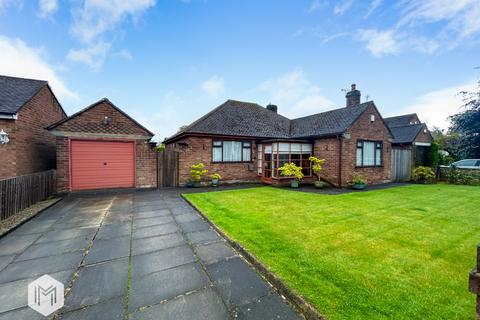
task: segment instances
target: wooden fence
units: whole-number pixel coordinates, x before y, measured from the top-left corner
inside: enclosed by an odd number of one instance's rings
[[[174,150],[164,150],[158,154],[158,188],[167,187],[177,187],[179,184],[179,159],[178,152]]]
[[[55,192],[56,180],[56,174],[55,170],[46,171],[12,178],[8,179],[0,180],[0,220],[3,220],[14,215],[24,209],[38,202],[46,199]]]

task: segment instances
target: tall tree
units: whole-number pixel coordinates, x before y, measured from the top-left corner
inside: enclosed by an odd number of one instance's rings
[[[463,157],[468,158],[480,158],[480,80],[478,80],[476,90],[472,91],[463,91],[459,93],[463,98],[464,104],[463,106],[464,110],[450,117],[451,125],[450,131],[458,132],[460,139],[461,152]]]

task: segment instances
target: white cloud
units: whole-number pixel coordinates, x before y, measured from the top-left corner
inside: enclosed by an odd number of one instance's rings
[[[85,48],[76,50],[72,49],[68,52],[67,59],[71,61],[84,63],[90,67],[94,71],[98,71],[103,64],[106,58],[106,56],[109,50],[111,45],[108,43],[100,41],[96,44]]]
[[[113,56],[123,58],[125,60],[132,60],[133,58],[133,57],[130,51],[126,49],[122,49],[114,53]]]
[[[372,0],[368,9],[368,11],[366,15],[365,14],[365,18],[369,17],[378,7],[382,4],[383,0]]]
[[[55,13],[58,9],[58,0],[39,0],[39,2],[40,16],[45,18],[46,17],[50,16]]]
[[[53,67],[48,64],[44,58],[42,49],[33,48],[28,46],[23,40],[17,38],[13,39],[4,36],[0,36],[0,74],[12,76],[22,77],[47,80],[55,94],[60,99],[78,99],[77,94],[70,90],[56,73]]]
[[[135,20],[148,9],[155,5],[155,0],[84,0],[81,7],[73,9],[72,13],[74,19],[74,23],[71,29],[72,33],[82,41],[88,43],[104,33],[113,30],[126,19],[131,18]]]
[[[326,2],[325,2],[321,0],[315,0],[311,1],[310,5],[307,11],[308,13],[312,13],[319,10],[324,7],[326,6]]]
[[[345,0],[345,1],[338,3],[334,6],[333,13],[336,15],[341,15],[343,14],[350,9],[353,3],[353,0]]]
[[[224,84],[224,79],[218,76],[215,75],[210,78],[202,83],[202,90],[210,96],[215,97],[222,95],[225,91]]]
[[[325,111],[330,109],[333,104],[330,100],[321,94],[321,89],[317,86],[311,83],[306,77],[303,71],[298,68],[290,72],[273,79],[269,79],[261,84],[258,89],[265,92],[269,95],[269,102],[279,105],[279,113],[291,118],[295,118]]]
[[[360,40],[366,43],[366,47],[370,52],[373,56],[380,57],[388,54],[392,54],[398,52],[400,48],[398,39],[395,39],[395,30],[380,31],[373,29],[359,29]]]
[[[449,126],[448,116],[452,115],[460,111],[463,104],[462,98],[459,94],[460,91],[473,91],[476,87],[476,82],[472,80],[470,82],[429,92],[417,98],[414,103],[402,109],[402,114],[413,113],[417,113],[422,121],[426,122],[431,129],[434,125],[435,126],[445,129]]]

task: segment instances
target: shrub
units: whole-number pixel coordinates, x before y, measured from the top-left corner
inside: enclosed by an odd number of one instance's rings
[[[302,168],[295,165],[295,163],[287,163],[280,167],[279,170],[283,176],[292,177],[299,181],[302,179],[303,179],[304,175],[302,172]]]
[[[208,170],[204,169],[205,165],[202,163],[198,163],[200,164],[195,164],[191,166],[190,174],[192,178],[192,180],[197,182],[201,181],[202,177],[207,173],[208,173]]]
[[[412,177],[413,180],[418,183],[425,183],[433,181],[435,177],[435,174],[431,167],[419,166],[413,170]]]
[[[161,143],[156,147],[157,152],[162,152],[164,151],[166,147],[165,144]]]
[[[356,184],[366,184],[367,182],[365,178],[360,174],[356,172],[355,172],[352,177],[351,184],[355,185]]]
[[[220,180],[222,178],[220,174],[216,173],[215,173],[211,175],[211,179],[218,180]]]
[[[428,153],[427,162],[428,167],[435,168],[438,166],[440,160],[439,147],[437,143],[436,142],[432,142],[429,149]]]
[[[312,156],[308,159],[312,162],[312,170],[319,181],[321,180],[320,176],[321,170],[322,172],[322,165],[324,164],[326,160],[317,158],[317,157]]]

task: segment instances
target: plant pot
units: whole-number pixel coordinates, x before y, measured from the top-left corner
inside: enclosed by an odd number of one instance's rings
[[[299,186],[299,181],[297,180],[292,180],[291,183],[291,188],[298,188]]]
[[[352,188],[358,190],[363,190],[366,186],[366,184],[365,184],[356,183],[352,185]]]
[[[219,180],[217,179],[212,179],[211,182],[212,187],[217,187],[218,185]]]
[[[325,187],[325,183],[322,181],[315,181],[315,188],[319,189],[323,189]]]
[[[188,180],[185,186],[188,188],[194,187],[193,186],[193,182],[189,180],[189,182]]]
[[[193,181],[193,186],[194,188],[198,188],[201,187],[201,181]]]

